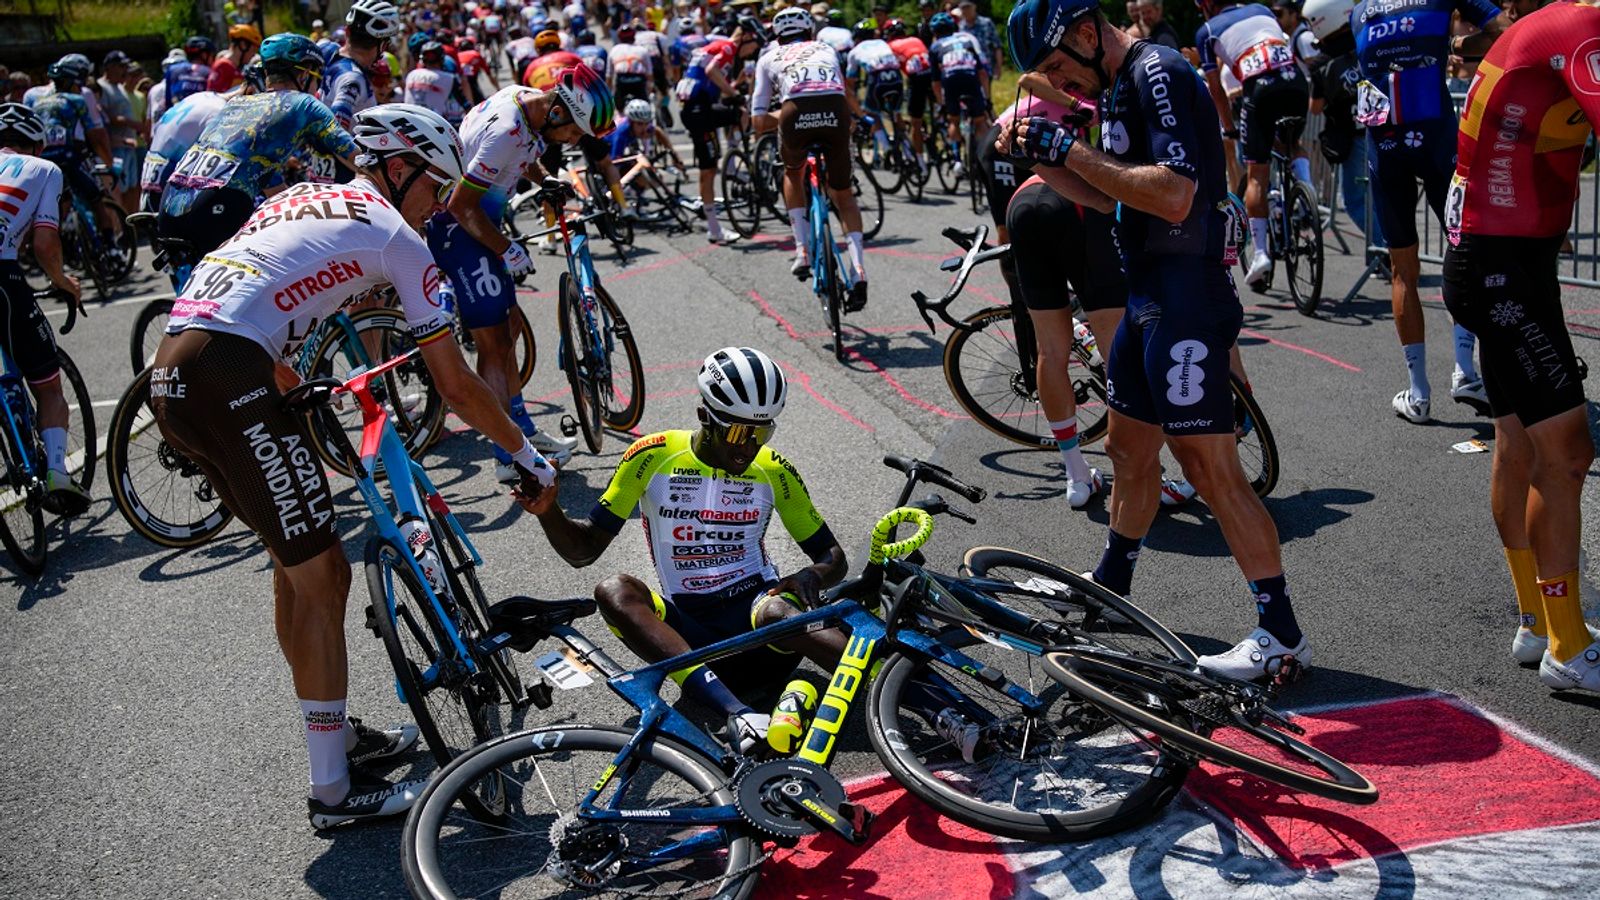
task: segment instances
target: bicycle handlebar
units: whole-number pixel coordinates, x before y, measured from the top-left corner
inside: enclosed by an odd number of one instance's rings
[[[966,484],[954,476],[949,470],[931,463],[890,453],[883,458],[884,464],[905,474],[913,479],[943,487],[956,493],[971,503],[979,503],[987,496],[986,491],[982,488]]]
[[[64,300],[68,303],[67,318],[59,330],[62,335],[69,334],[73,329],[80,314],[80,303],[72,300],[69,292],[53,286],[35,292],[35,301],[40,302],[51,299]],[[81,313],[87,318],[87,312]]]
[[[948,307],[962,291],[975,266],[1002,256],[1009,252],[1009,244],[995,246],[984,243],[990,228],[983,223],[968,232],[949,226],[943,230],[943,235],[965,250],[965,255],[955,269],[957,273],[949,288],[938,301],[930,301],[922,291],[914,291],[911,295],[931,333],[935,329],[932,315],[936,315],[954,329],[961,331],[972,331],[972,327],[953,317],[948,311]]]

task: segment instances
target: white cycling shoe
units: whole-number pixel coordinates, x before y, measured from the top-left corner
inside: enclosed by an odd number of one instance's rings
[[[1538,636],[1525,626],[1519,626],[1514,637],[1512,645],[1512,656],[1519,665],[1528,666],[1539,665],[1549,647],[1549,636]],[[1600,630],[1591,624],[1587,626],[1592,639],[1600,642]]]
[[[810,264],[803,250],[796,253],[791,264],[790,270],[792,275],[798,278],[805,278],[810,276]]]
[[[578,443],[576,437],[569,438],[557,435],[547,431],[541,430],[528,437],[530,445],[554,465],[562,465],[570,460]]]
[[[1199,666],[1211,673],[1245,681],[1261,680],[1275,673],[1277,660],[1286,656],[1292,656],[1302,670],[1310,667],[1312,654],[1308,639],[1303,636],[1299,644],[1292,648],[1286,647],[1265,629],[1257,626],[1244,640],[1222,653],[1202,656],[1196,661]]]
[[[1600,641],[1596,641],[1568,662],[1558,662],[1546,651],[1540,660],[1539,677],[1542,683],[1553,690],[1581,690],[1600,694]]]
[[[1270,278],[1272,266],[1272,258],[1266,253],[1257,251],[1254,256],[1245,277],[1246,283],[1258,292],[1270,287]]]
[[[1086,481],[1078,481],[1069,479],[1066,493],[1070,509],[1080,509],[1087,505],[1090,500],[1104,488],[1104,480],[1100,471],[1095,468],[1090,468],[1090,478]]]
[[[1165,507],[1179,506],[1187,503],[1196,496],[1196,490],[1190,483],[1183,479],[1163,478],[1160,490],[1160,504]]]
[[[1487,417],[1491,414],[1489,402],[1484,384],[1481,376],[1468,379],[1459,371],[1453,375],[1450,396],[1455,402],[1464,404],[1473,409],[1476,414]]]
[[[1396,394],[1392,402],[1392,408],[1397,415],[1414,424],[1423,424],[1431,421],[1431,400],[1426,398],[1418,399],[1413,395],[1410,387]]]

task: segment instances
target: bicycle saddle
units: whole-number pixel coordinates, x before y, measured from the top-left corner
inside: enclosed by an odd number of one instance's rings
[[[491,630],[507,632],[511,637],[510,646],[524,653],[540,640],[548,636],[552,628],[566,625],[597,612],[597,602],[590,598],[575,598],[556,600],[546,600],[523,596],[515,596],[491,605],[488,610]]]

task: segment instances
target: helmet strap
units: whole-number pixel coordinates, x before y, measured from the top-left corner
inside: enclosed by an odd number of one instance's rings
[[[1104,59],[1105,53],[1104,46],[1103,17],[1097,14],[1095,18],[1096,38],[1097,45],[1093,57],[1087,57],[1068,46],[1064,40],[1057,44],[1056,48],[1081,65],[1094,71],[1102,79],[1102,90],[1109,87],[1111,79],[1104,69]]]

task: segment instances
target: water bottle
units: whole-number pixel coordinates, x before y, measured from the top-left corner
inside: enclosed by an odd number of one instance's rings
[[[818,700],[818,693],[814,685],[803,679],[796,679],[789,682],[780,696],[772,712],[767,734],[768,743],[778,753],[787,756],[797,751]]]
[[[433,545],[431,533],[426,523],[414,515],[405,515],[398,524],[401,535],[407,547],[416,559],[423,573],[436,596],[442,601],[448,602],[450,594],[446,580],[444,566]]]
[[[1281,191],[1274,188],[1269,191],[1269,212],[1270,220],[1275,224],[1281,222],[1283,217],[1283,197]]]
[[[1090,365],[1100,365],[1102,361],[1094,334],[1083,320],[1074,319],[1074,332],[1076,341],[1084,350],[1088,354]]]

